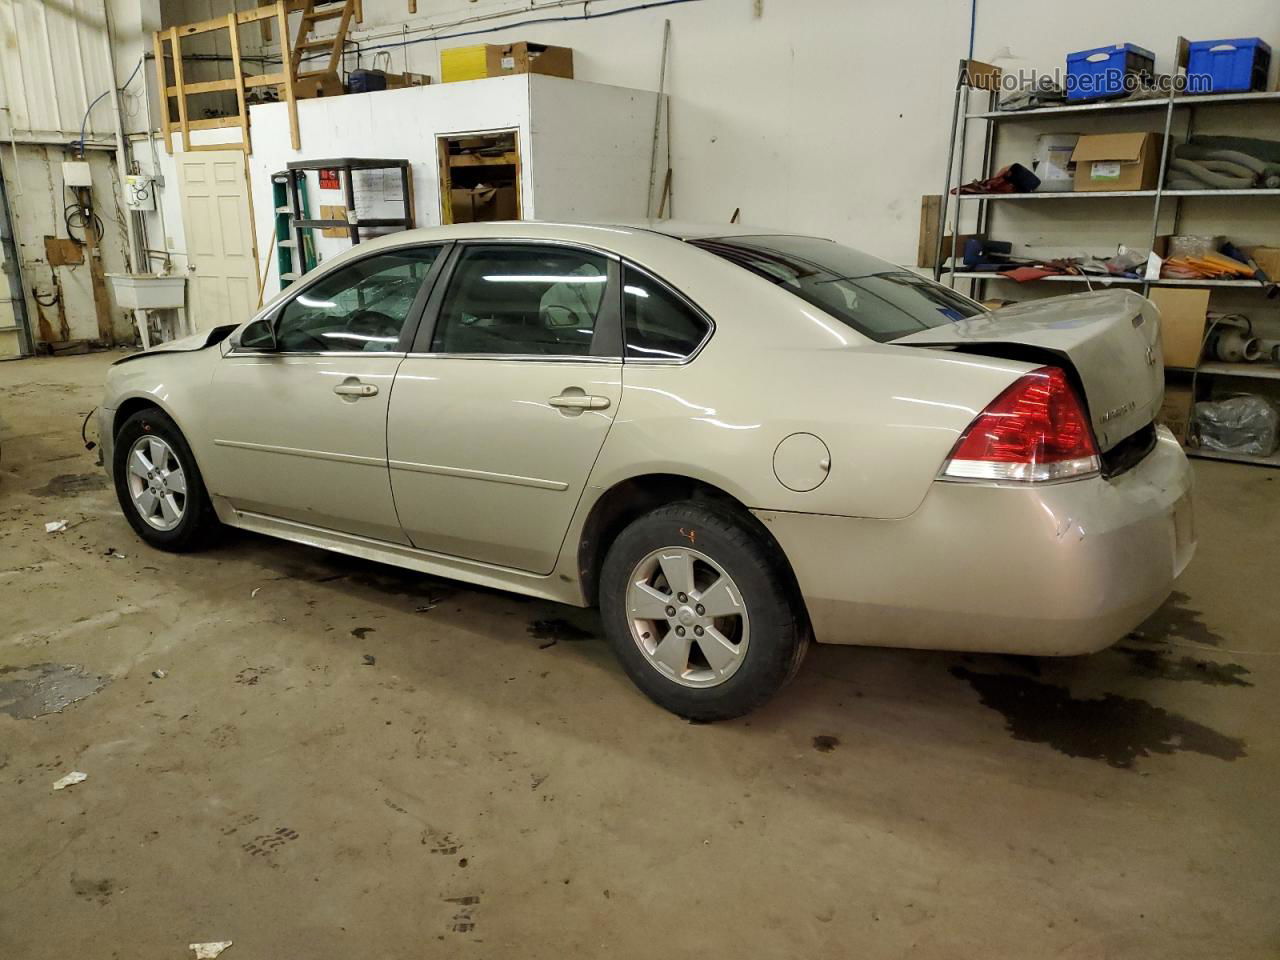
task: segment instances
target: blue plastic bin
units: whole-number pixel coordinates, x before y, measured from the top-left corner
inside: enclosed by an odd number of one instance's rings
[[[1071,101],[1079,101],[1121,96],[1132,91],[1143,80],[1152,81],[1154,69],[1154,53],[1134,44],[1123,43],[1067,54],[1066,98]]]
[[[1188,78],[1187,94],[1260,91],[1265,90],[1271,59],[1271,48],[1260,37],[1202,41],[1189,43]]]

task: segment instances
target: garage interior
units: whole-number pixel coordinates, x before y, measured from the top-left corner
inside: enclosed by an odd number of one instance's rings
[[[1071,958],[1275,957],[1280,951],[1280,837],[1276,817],[1280,612],[1273,597],[1280,546],[1280,66],[1280,18],[1270,0],[1224,5],[1071,3],[1065,10],[1013,12],[981,0],[904,5],[764,0],[277,0],[10,0],[0,4],[0,263],[0,763],[1,957],[547,957],[673,955]],[[1150,620],[1099,654],[1056,658],[815,644],[796,680],[760,710],[738,720],[693,724],[657,708],[632,687],[605,641],[599,612],[510,594],[234,530],[200,553],[161,553],[138,540],[101,465],[95,418],[109,367],[123,357],[248,319],[264,304],[354,245],[416,227],[512,220],[624,223],[671,219],[770,226],[839,241],[952,287],[994,309],[1085,290],[1132,289],[1161,309],[1165,390],[1160,419],[1192,459],[1198,552]]]

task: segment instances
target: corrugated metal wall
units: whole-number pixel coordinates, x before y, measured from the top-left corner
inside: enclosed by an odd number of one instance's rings
[[[5,138],[11,133],[19,140],[78,138],[82,119],[91,100],[113,86],[105,50],[105,20],[102,0],[0,0],[0,104],[8,110]],[[110,108],[92,113],[87,133],[104,140],[114,138]]]

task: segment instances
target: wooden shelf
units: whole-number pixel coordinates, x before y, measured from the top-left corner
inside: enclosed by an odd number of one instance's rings
[[[1139,190],[1135,191],[1078,191],[984,194],[956,194],[956,200],[1016,200],[1020,201],[1035,200],[1149,198],[1157,197],[1157,190]],[[1170,189],[1160,191],[1161,197],[1215,197],[1230,198],[1247,196],[1254,197],[1271,197],[1280,196],[1280,189],[1194,189],[1190,190]]]
[[[1188,446],[1184,448],[1186,454],[1191,457],[1227,461],[1245,464],[1266,466],[1280,468],[1280,452],[1267,456],[1257,456],[1240,453],[1228,453],[1201,447],[1192,447]]]
[[[1139,286],[1147,282],[1150,286],[1225,287],[1263,289],[1267,286],[1255,280],[1231,279],[1188,279],[1166,278],[1148,281],[1125,277],[1090,274],[1086,275],[1054,275],[1021,282],[1063,282],[1083,284],[1088,282],[1098,286],[1123,285]],[[1015,283],[1020,282],[993,272],[961,271],[954,274],[957,279],[984,280],[996,280]]]
[[[515,153],[506,153],[498,156],[486,156],[478,154],[467,154],[449,155],[449,167],[501,166],[514,166],[519,161]]]

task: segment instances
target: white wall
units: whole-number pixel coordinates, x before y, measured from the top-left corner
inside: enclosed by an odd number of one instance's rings
[[[581,15],[584,5],[517,2],[513,0],[440,0],[418,5],[428,15],[406,21],[405,0],[364,0],[365,21],[354,35],[366,50],[363,66],[372,66],[372,46],[391,42],[393,67],[439,75],[438,50],[463,44],[524,39],[574,47],[576,76],[588,81],[655,90],[664,17],[673,21],[670,72],[676,213],[682,219],[726,220],[738,206],[745,221],[809,230],[869,248],[899,262],[914,263],[920,196],[941,189],[956,63],[968,50],[970,3],[960,0],[707,0],[585,21],[516,27],[485,35],[400,46],[402,23],[415,30],[468,18],[476,22],[440,30],[447,35],[527,19]],[[1073,0],[1069,4],[1017,6],[978,0],[974,56],[1010,68],[1063,66],[1066,52],[1128,40],[1156,51],[1159,69],[1169,69],[1177,35],[1198,39],[1259,35],[1280,50],[1280,5],[1273,0],[1244,0],[1230,4],[1183,0]],[[588,6],[594,14],[633,4],[596,0]],[[517,12],[506,20],[477,20],[500,11]]]

